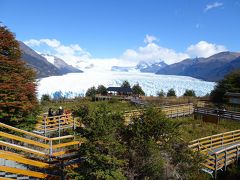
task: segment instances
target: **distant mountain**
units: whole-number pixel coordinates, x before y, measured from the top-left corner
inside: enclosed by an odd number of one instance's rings
[[[167,64],[163,61],[151,63],[147,63],[143,61],[142,61],[138,63],[136,67],[136,69],[139,69],[141,73],[142,72],[146,72],[155,73],[161,69],[167,66]]]
[[[39,54],[23,43],[24,42],[19,41],[21,53],[22,53],[22,59],[26,62],[28,66],[34,69],[37,73],[37,78],[41,78],[50,76],[54,76],[61,75],[72,72],[82,72],[81,70],[77,70],[77,69],[67,64],[62,60],[58,58],[56,58],[56,64],[54,59],[54,63],[50,63],[47,59]]]
[[[54,56],[47,54],[41,54],[42,56],[48,60],[48,62],[49,62],[59,69],[61,72],[62,73],[64,74],[69,73],[79,73],[84,72],[68,64],[63,60],[55,56]]]
[[[240,53],[232,52],[222,52],[211,56],[207,58],[186,59],[178,63],[172,64],[165,67],[159,70],[156,74],[175,75],[191,76],[192,77],[205,80],[208,81],[217,81],[221,79],[227,74],[231,71],[240,68]]]
[[[51,76],[58,75],[62,75],[61,71],[56,67],[54,65],[50,63],[43,57],[30,48],[22,42],[19,42],[21,51],[22,53],[22,58],[27,64],[27,65],[35,70],[36,70],[37,74],[38,79],[39,78]]]
[[[164,61],[148,63],[144,61],[140,61],[136,66],[128,67],[113,66],[111,69],[113,71],[127,72],[131,72],[135,71],[144,72],[155,73],[162,68],[163,68],[168,65],[164,62]]]

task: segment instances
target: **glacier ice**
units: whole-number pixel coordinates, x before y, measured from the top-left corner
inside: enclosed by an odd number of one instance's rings
[[[140,84],[147,95],[156,95],[156,93],[162,89],[165,93],[171,88],[175,89],[177,96],[181,96],[185,91],[187,89],[193,89],[196,93],[197,96],[203,96],[210,92],[214,88],[215,84],[214,82],[210,82],[204,81],[190,77],[185,76],[165,75],[158,75],[151,73],[129,72],[98,71],[89,70],[82,73],[72,73],[61,76],[53,76],[45,78],[40,79],[38,83],[38,95],[39,99],[43,94],[48,94],[54,97],[60,96],[64,97],[71,98],[78,96],[83,96],[88,88],[94,86],[96,87],[101,84],[107,87],[110,86],[120,86],[123,81],[128,80],[132,86],[136,83]]]

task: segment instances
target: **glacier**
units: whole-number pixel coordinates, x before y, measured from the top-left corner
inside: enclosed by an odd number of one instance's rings
[[[79,96],[84,96],[87,89],[93,86],[97,87],[98,85],[111,86],[120,86],[124,80],[128,80],[131,86],[137,83],[142,87],[147,96],[153,95],[154,96],[162,89],[165,93],[172,87],[176,92],[176,96],[182,96],[186,89],[193,89],[197,96],[203,96],[212,91],[215,85],[215,82],[209,82],[186,76],[164,75],[157,75],[153,73],[129,72],[116,72],[104,70],[98,71],[89,70],[82,73],[70,73],[65,75],[59,76],[54,76],[43,78],[38,80],[37,92],[39,100],[43,94],[48,94],[52,97],[55,98],[59,97],[72,98]]]

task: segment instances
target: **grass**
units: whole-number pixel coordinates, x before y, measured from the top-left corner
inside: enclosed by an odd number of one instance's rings
[[[136,109],[137,107],[133,105],[128,102],[124,101],[117,101],[119,100],[113,101],[91,101],[87,99],[81,99],[81,100],[70,102],[49,102],[42,105],[40,105],[40,113],[48,112],[49,107],[50,108],[53,108],[53,110],[57,110],[61,105],[64,109],[69,110],[74,110],[78,108],[82,105],[85,105],[89,107],[89,111],[91,112],[94,111],[95,108],[100,105],[105,104],[108,106],[111,111],[120,112]]]
[[[181,127],[180,128],[180,134],[181,138],[185,140],[185,141],[189,141],[204,137],[212,135],[221,133],[235,130],[240,129],[240,122],[231,120],[226,120],[228,119],[221,120],[219,124],[207,123],[201,121],[203,120],[195,120],[192,118],[181,118],[177,120],[182,123]]]
[[[172,121],[177,121],[181,123],[180,130],[180,137],[186,141],[186,142],[211,135],[221,133],[238,129],[240,129],[240,122],[229,120],[221,120],[219,124],[218,125],[211,123],[206,123],[201,121],[203,120],[194,120],[193,117],[186,117],[188,118],[184,118],[172,119]],[[64,109],[73,110],[78,109],[79,107],[83,105],[87,105],[89,108],[89,113],[93,112],[96,107],[100,105],[105,104],[108,106],[111,111],[118,112],[122,112],[130,110],[137,109],[137,107],[128,102],[124,101],[96,101],[94,102],[87,99],[78,99],[80,100],[69,102],[52,102],[44,103],[46,104],[40,106],[41,113],[46,112],[47,112],[50,107],[54,110],[57,110],[61,105]]]

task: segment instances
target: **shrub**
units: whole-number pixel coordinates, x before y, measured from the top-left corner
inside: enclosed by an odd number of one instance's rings
[[[167,93],[167,97],[175,97],[176,95],[175,91],[172,87],[171,89],[169,89]]]
[[[183,95],[183,96],[187,96],[196,97],[196,95],[194,90],[189,90],[187,89]]]

